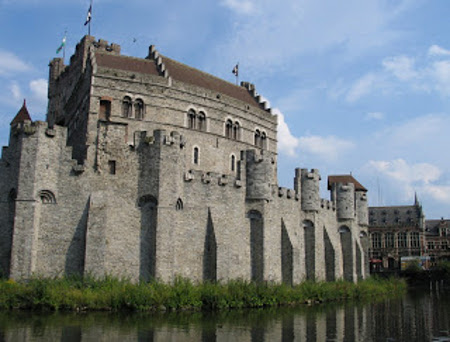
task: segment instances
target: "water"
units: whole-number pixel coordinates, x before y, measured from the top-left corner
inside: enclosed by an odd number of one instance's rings
[[[187,312],[158,314],[140,313],[56,313],[0,312],[0,341],[62,341],[66,342],[89,341],[225,341],[280,341],[284,342],[297,341],[380,341],[399,342],[450,341],[450,290],[438,292],[434,290],[424,289],[411,291],[401,298],[369,303],[354,303],[343,305],[323,305],[257,310],[232,311],[212,314]]]

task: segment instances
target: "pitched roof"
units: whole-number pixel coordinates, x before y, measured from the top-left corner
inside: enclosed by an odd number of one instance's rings
[[[328,190],[332,189],[331,188],[331,185],[337,183],[353,183],[355,187],[355,190],[363,191],[367,191],[367,189],[363,186],[351,175],[330,175],[328,178]]]
[[[194,85],[207,89],[218,92],[250,104],[250,105],[260,107],[259,103],[256,100],[245,87],[238,86],[202,71],[188,66],[184,64],[164,56],[161,56],[170,76],[177,80]]]
[[[23,105],[14,118],[11,122],[10,125],[13,125],[21,122],[28,121],[32,121],[26,106],[26,101],[25,99]]]
[[[245,87],[238,86],[207,73],[191,67],[164,56],[160,55],[169,74],[173,79],[179,81],[207,89],[226,95],[256,107],[261,108],[260,104],[250,93]],[[154,75],[160,75],[154,60],[97,52],[95,55],[97,65],[101,67]]]
[[[103,67],[128,71],[136,72],[146,74],[159,75],[159,73],[154,62],[147,59],[136,58],[132,57],[115,55],[104,53],[96,53],[95,56],[97,65]]]

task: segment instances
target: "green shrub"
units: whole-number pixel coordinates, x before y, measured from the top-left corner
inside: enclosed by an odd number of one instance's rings
[[[52,279],[35,277],[26,282],[16,282],[12,280],[0,279],[0,310],[6,310],[15,308],[38,310],[110,310],[114,311],[123,310],[145,311],[150,310],[218,310],[246,308],[258,308],[307,303],[326,302],[389,296],[403,293],[407,286],[400,279],[379,279],[373,278],[355,283],[340,280],[335,282],[317,282],[309,281],[293,286],[263,282],[258,283],[241,280],[233,280],[226,283],[194,283],[188,279],[178,278],[170,285],[157,281],[133,283],[126,279],[107,277],[101,279],[73,277],[58,278]]]

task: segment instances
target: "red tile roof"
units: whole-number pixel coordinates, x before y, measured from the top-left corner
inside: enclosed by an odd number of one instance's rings
[[[160,56],[170,76],[175,80],[190,84],[217,92],[231,97],[256,107],[261,108],[257,101],[245,87],[238,86],[214,76],[176,61],[164,56]],[[125,56],[121,56],[98,52],[95,54],[97,66],[146,74],[160,75],[154,60],[144,59]]]
[[[191,67],[171,59],[164,56],[161,56],[170,76],[177,80],[221,93],[247,103],[253,106],[261,107],[256,100],[245,87],[238,86],[207,73]]]
[[[367,189],[363,186],[351,175],[332,175],[328,177],[328,190],[332,189],[331,188],[331,185],[337,183],[353,183],[355,186],[355,190],[363,191],[367,191]]]
[[[97,65],[101,67],[123,70],[146,74],[159,75],[159,73],[154,62],[150,60],[138,58],[124,56],[120,56],[104,53],[96,53],[95,56]]]
[[[26,106],[26,101],[25,99],[23,105],[21,108],[18,112],[15,117],[11,122],[10,125],[13,125],[21,122],[28,121],[32,121]]]

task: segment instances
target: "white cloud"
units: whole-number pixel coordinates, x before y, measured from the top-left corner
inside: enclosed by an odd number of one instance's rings
[[[0,75],[4,75],[9,74],[16,72],[25,72],[31,69],[31,68],[27,63],[23,62],[20,58],[16,56],[12,53],[5,51],[0,51]]]
[[[391,161],[369,161],[367,166],[381,173],[386,175],[394,180],[410,184],[416,182],[425,184],[429,184],[439,179],[442,173],[438,167],[428,163],[419,163],[410,165],[403,159],[396,159]]]
[[[319,56],[333,49],[337,49],[341,52],[359,56],[368,50],[386,45],[402,37],[402,32],[393,30],[389,26],[394,20],[408,9],[409,1],[401,1],[393,4],[382,1],[354,1],[335,2],[324,0],[307,1],[291,0],[285,0],[281,3],[270,0],[249,1],[225,0],[221,2],[239,13],[249,12],[252,7],[254,11],[251,16],[233,18],[233,26],[227,41],[218,45],[215,51],[216,59],[223,59],[225,64],[237,58],[247,67],[246,71],[248,75],[260,76],[263,69],[265,74],[280,72],[281,68],[288,69],[301,57],[311,54]]]
[[[278,133],[277,131],[278,148],[280,152],[292,157],[296,155],[296,150],[299,145],[299,139],[292,135],[288,126],[284,119],[284,115],[277,109],[273,109],[273,113],[278,116]]]
[[[422,193],[427,194],[434,199],[440,202],[450,204],[450,186],[444,185],[428,185],[430,186],[423,187],[421,190]]]
[[[311,136],[302,137],[298,139],[299,147],[302,151],[316,156],[327,161],[334,161],[338,160],[340,156],[345,153],[354,148],[356,146],[350,141],[346,140],[333,136],[329,136],[323,137],[315,135],[309,135]]]
[[[450,96],[450,60],[446,60],[444,61],[440,61],[433,63],[432,68],[430,74],[432,79],[435,83],[435,89],[444,96]]]
[[[368,120],[383,120],[385,116],[384,113],[380,112],[370,112],[366,114],[365,119]]]
[[[407,81],[417,77],[417,72],[413,69],[415,69],[414,63],[415,63],[414,59],[406,56],[397,56],[395,57],[390,57],[383,60],[382,64],[386,71],[391,72],[394,76],[403,81]]]
[[[22,100],[23,96],[19,85],[17,82],[12,82],[10,85],[9,89],[13,99],[17,102],[17,101]]]
[[[365,75],[355,82],[350,88],[347,94],[346,100],[349,102],[354,102],[366,95],[372,92],[375,87],[376,89],[376,85],[378,78],[374,73],[370,73]]]
[[[428,50],[428,55],[433,56],[450,56],[450,50],[447,50],[437,45],[432,45]]]
[[[440,168],[435,165],[428,163],[409,163],[405,160],[400,158],[387,161],[382,160],[378,161],[371,160],[364,165],[363,171],[372,177],[376,176],[381,178],[381,182],[382,188],[388,189],[388,194],[390,201],[410,201],[416,192],[423,195],[426,194],[439,201],[447,201],[447,196],[444,190],[450,187],[440,185],[439,182],[443,172]]]
[[[29,86],[32,93],[33,97],[35,97],[39,102],[44,103],[47,101],[47,97],[48,83],[46,79],[38,79],[30,81]]]
[[[221,5],[223,5],[238,13],[243,14],[248,14],[252,13],[255,9],[254,3],[248,0],[223,0]]]

